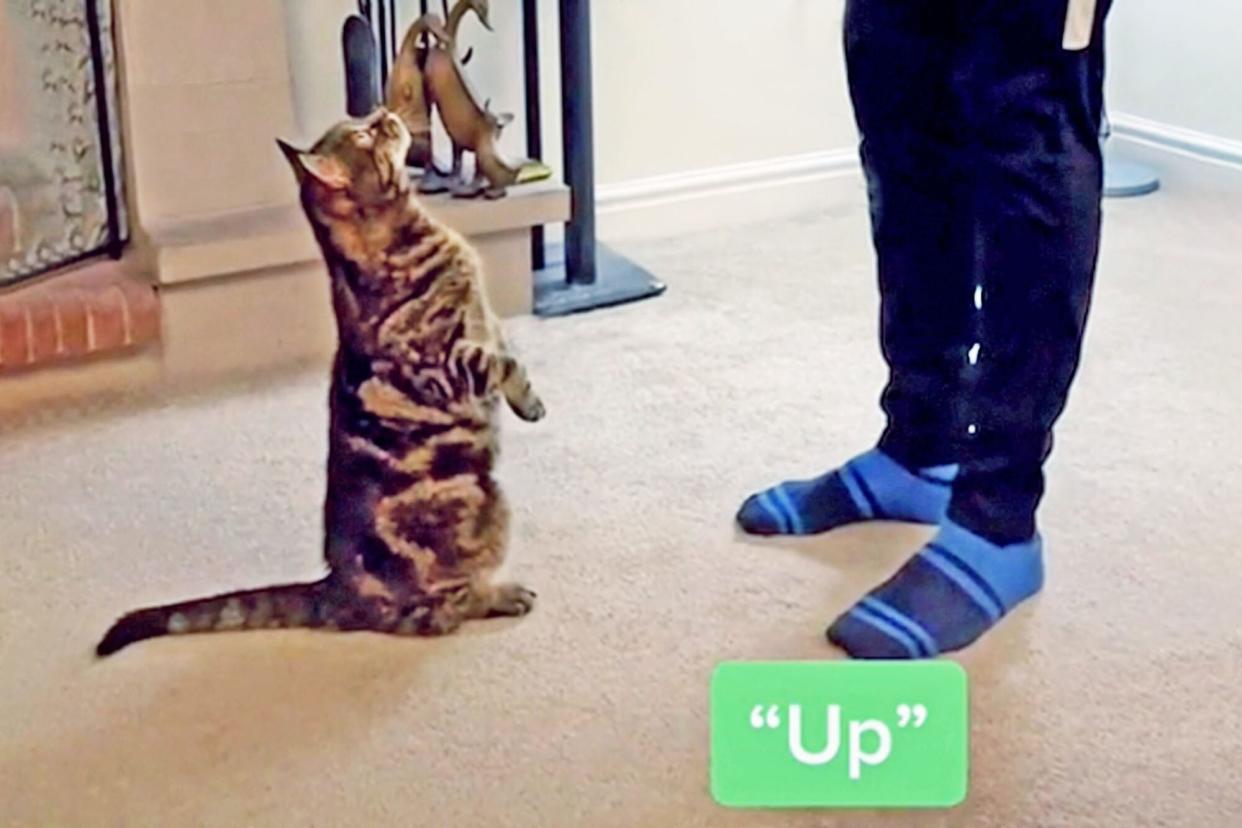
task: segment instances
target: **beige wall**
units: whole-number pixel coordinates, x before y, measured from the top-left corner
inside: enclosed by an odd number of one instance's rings
[[[293,129],[293,111],[288,96],[288,58],[283,43],[272,43],[270,33],[281,29],[281,7],[270,0],[215,0],[210,4],[161,0],[117,0],[118,32],[126,79],[125,111],[131,197],[140,222],[148,227],[158,222],[281,203],[290,200],[291,178],[283,168],[273,138]]]
[[[766,0],[761,5],[747,0],[594,0],[593,9],[598,177],[601,188],[648,178],[782,158],[849,147],[855,140],[842,69],[840,28],[843,0]],[[339,39],[341,21],[356,4],[349,0],[285,0],[299,121],[308,136],[321,131],[345,110]],[[478,48],[470,70],[477,87],[493,99],[492,109],[513,111],[519,117],[506,131],[506,149],[515,155],[524,151],[520,3],[515,0],[492,0],[493,35],[470,20],[466,25],[467,41]],[[540,0],[544,69],[545,135],[550,144],[547,159],[559,163],[559,99],[555,0]],[[407,25],[417,11],[417,3],[403,0],[401,15]]]
[[[843,147],[853,142],[854,134],[845,90],[839,31],[843,0],[766,0],[762,4],[740,0],[607,0],[595,3],[597,95],[597,132],[601,184],[803,154]]]
[[[755,217],[831,201],[817,176],[829,176],[852,160],[854,131],[840,48],[843,0],[597,0],[592,3],[595,41],[596,167],[603,212],[658,199],[692,179],[688,200],[718,191],[732,192],[735,215]],[[1132,115],[1226,138],[1242,139],[1242,108],[1233,105],[1242,71],[1242,13],[1234,0],[1199,0],[1190,5],[1151,0],[1124,0],[1115,6],[1110,33],[1109,102],[1114,114]],[[287,60],[293,79],[297,139],[312,140],[345,112],[339,29],[356,0],[278,0],[288,20]],[[517,114],[502,143],[509,155],[524,154],[520,1],[492,0],[493,35],[468,18],[464,40],[477,48],[470,75],[495,108]],[[557,1],[540,0],[540,30],[543,42],[545,159],[560,169]],[[400,0],[401,27],[415,19],[418,0]],[[251,178],[266,193],[273,183],[257,173]],[[677,207],[660,215],[661,227],[677,214]],[[764,207],[749,205],[751,193]]]
[[[287,47],[294,88],[294,105],[301,139],[313,139],[346,112],[342,63],[341,26],[349,13],[357,8],[356,0],[284,0]]]
[[[1109,39],[1110,110],[1234,141],[1242,141],[1242,27],[1242,5],[1236,0],[1117,0],[1111,13]]]

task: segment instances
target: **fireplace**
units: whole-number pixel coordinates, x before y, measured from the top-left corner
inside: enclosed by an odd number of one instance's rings
[[[0,289],[103,251],[118,252],[127,229],[118,172],[122,150],[119,146],[111,15],[108,3],[91,0],[0,0],[0,127]]]

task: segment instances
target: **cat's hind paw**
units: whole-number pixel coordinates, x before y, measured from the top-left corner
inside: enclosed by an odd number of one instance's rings
[[[535,592],[519,584],[510,583],[496,586],[488,608],[488,617],[513,617],[526,615],[534,608],[536,596]]]

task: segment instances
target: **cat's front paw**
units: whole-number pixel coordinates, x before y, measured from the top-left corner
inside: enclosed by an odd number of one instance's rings
[[[546,415],[546,409],[544,404],[538,396],[531,394],[525,399],[517,402],[511,403],[511,408],[518,417],[527,422],[537,422],[543,419]]]

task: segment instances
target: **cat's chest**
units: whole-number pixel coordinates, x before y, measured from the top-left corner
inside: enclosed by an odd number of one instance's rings
[[[452,352],[455,343],[465,335],[466,330],[464,309],[455,305],[425,301],[409,301],[376,318],[374,336],[380,349],[413,364],[442,364]]]

